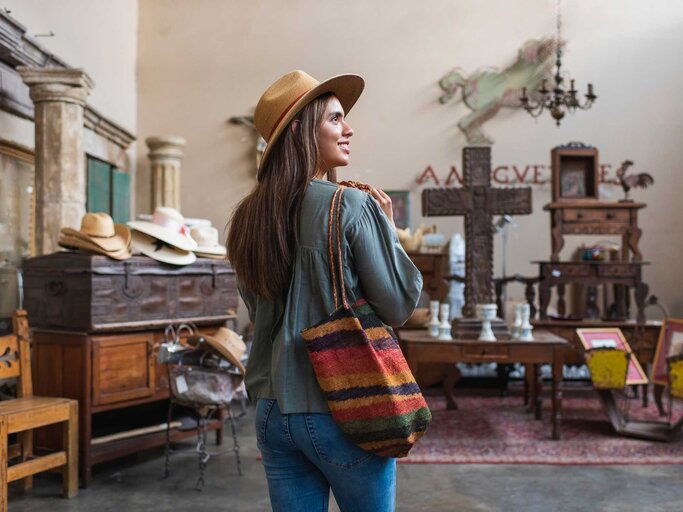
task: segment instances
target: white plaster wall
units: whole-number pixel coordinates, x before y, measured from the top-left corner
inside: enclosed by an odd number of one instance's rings
[[[5,0],[1,7],[11,10],[10,15],[27,28],[27,33],[32,36],[54,32],[54,37],[39,37],[35,38],[41,45],[65,61],[70,67],[83,68],[95,82],[95,87],[88,99],[88,103],[104,115],[133,133],[136,127],[137,105],[136,69],[138,26],[138,0]]]
[[[210,218],[221,230],[233,206],[253,187],[253,137],[247,128],[227,124],[228,117],[251,113],[262,91],[281,74],[300,67],[319,79],[343,72],[356,72],[366,77],[366,91],[348,118],[354,129],[351,165],[339,173],[386,189],[412,189],[413,226],[421,222],[419,189],[414,180],[430,163],[442,178],[454,163],[459,167],[464,138],[455,125],[468,111],[463,104],[439,105],[437,80],[452,67],[460,67],[469,73],[486,66],[504,67],[513,60],[519,47],[528,39],[555,34],[555,2],[551,0],[433,0],[425,3],[412,0],[348,0],[342,3],[299,0],[220,1],[140,0],[138,72],[138,212],[149,210],[149,170],[143,138],[152,135],[176,134],[188,139],[182,175],[182,206],[186,216]],[[679,275],[683,242],[678,225],[682,216],[680,154],[683,69],[679,64],[683,43],[683,1],[584,0],[563,5],[564,36],[568,43],[563,64],[583,91],[588,80],[594,83],[599,98],[592,110],[568,117],[558,129],[549,118],[534,120],[522,111],[504,111],[483,127],[496,141],[493,147],[493,164],[548,164],[551,147],[576,139],[599,147],[601,160],[615,165],[628,157],[636,162],[635,170],[653,173],[656,185],[633,195],[649,205],[641,214],[643,256],[653,264],[644,272],[652,290],[676,315],[683,315],[683,283]],[[541,210],[550,198],[548,187],[534,187],[534,214],[516,219],[518,226],[510,232],[508,273],[536,274],[532,260],[547,258],[550,254],[549,215]],[[461,220],[431,219],[446,235],[461,230]],[[497,240],[496,271],[500,269],[500,244]],[[566,257],[579,240],[573,240],[562,254]]]

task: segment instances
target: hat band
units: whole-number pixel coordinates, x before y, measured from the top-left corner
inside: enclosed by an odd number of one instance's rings
[[[152,218],[152,223],[169,229],[175,231],[189,237],[189,231],[187,227],[182,223],[174,220],[164,215],[154,211]]]
[[[305,94],[309,92],[313,88],[310,88],[302,93],[284,110],[276,121],[273,127],[268,136],[268,140],[269,142],[273,134],[279,126],[284,118],[293,107]]]

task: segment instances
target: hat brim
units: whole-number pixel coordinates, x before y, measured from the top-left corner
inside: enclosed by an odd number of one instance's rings
[[[216,246],[199,246],[193,251],[197,254],[206,254],[218,256],[224,256],[227,254],[226,247],[218,245]]]
[[[322,82],[302,96],[287,113],[279,124],[270,138],[262,156],[257,173],[257,179],[261,178],[262,172],[268,159],[272,149],[282,133],[296,116],[305,106],[318,97],[325,94],[330,93],[334,94],[339,100],[344,110],[345,115],[347,115],[360,96],[364,88],[364,79],[358,75],[352,74],[343,74],[331,78]]]
[[[235,349],[231,348],[229,342],[221,339],[215,336],[207,335],[203,335],[207,342],[219,353],[232,364],[238,368],[244,375],[245,369],[239,358],[241,355],[236,353]],[[238,336],[237,334],[233,332],[234,336]],[[240,349],[241,353],[245,351]],[[240,338],[240,343],[243,343]]]
[[[145,234],[162,241],[167,244],[183,251],[191,251],[195,250],[197,246],[195,241],[190,237],[181,233],[177,233],[155,223],[146,221],[130,221],[126,224],[132,229]]]
[[[58,241],[58,245],[65,248],[83,250],[94,253],[104,255],[113,259],[120,260],[126,260],[132,256],[129,246],[117,251],[106,251],[101,247],[95,244],[91,243],[87,240],[82,238],[62,234]]]
[[[133,250],[158,261],[174,265],[187,265],[196,262],[196,255],[190,251],[183,251],[160,243],[163,241],[135,230],[132,233],[132,246]]]
[[[108,252],[118,252],[122,250],[126,250],[129,246],[131,238],[130,228],[123,224],[114,224],[115,235],[111,237],[100,237],[89,235],[81,231],[66,227],[61,229],[61,234],[74,238],[78,238],[98,246]]]

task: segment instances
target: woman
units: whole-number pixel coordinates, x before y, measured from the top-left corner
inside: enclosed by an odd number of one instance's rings
[[[344,118],[361,93],[365,82],[357,75],[339,75],[321,83],[300,70],[281,77],[264,92],[255,110],[255,125],[268,144],[260,163],[256,188],[237,206],[231,220],[227,244],[229,257],[238,277],[239,289],[254,324],[254,339],[246,373],[246,384],[251,400],[256,402],[257,443],[262,454],[273,510],[289,512],[327,510],[330,487],[342,511],[394,511],[396,461],[365,452],[346,438],[333,421],[299,332],[326,318],[335,309],[327,257],[328,213],[337,184],[322,180],[332,168],[348,165],[353,131]],[[342,247],[347,264],[343,271],[349,303],[363,296],[387,325],[400,325],[412,314],[422,287],[421,276],[399,244],[394,227],[391,200],[384,192],[372,188],[370,195],[352,188],[345,190],[341,210]]]

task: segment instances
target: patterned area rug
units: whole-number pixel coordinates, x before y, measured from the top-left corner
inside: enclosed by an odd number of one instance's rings
[[[460,410],[448,411],[444,397],[426,397],[434,418],[427,432],[407,459],[399,459],[400,463],[505,464],[683,464],[683,435],[674,443],[651,442],[616,436],[596,396],[588,394],[580,398],[563,398],[561,440],[551,441],[550,404],[548,399],[544,399],[543,420],[535,420],[532,414],[526,413],[520,396],[464,396],[456,398]],[[635,399],[630,403],[629,416],[634,419],[658,419],[653,401],[646,409]],[[680,403],[675,406],[674,421],[683,414],[683,407]]]

